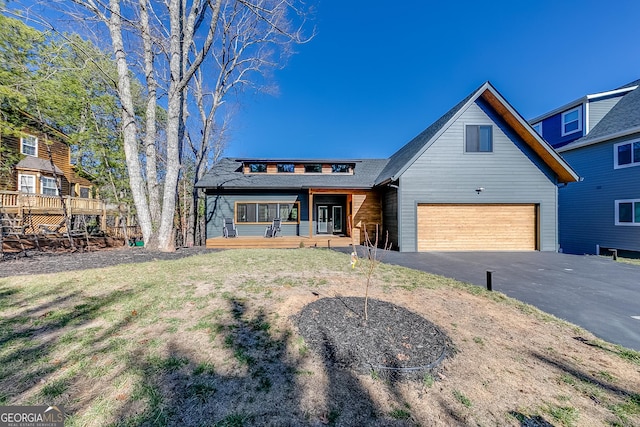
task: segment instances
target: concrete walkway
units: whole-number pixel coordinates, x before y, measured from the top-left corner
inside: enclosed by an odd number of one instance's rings
[[[582,256],[543,252],[451,252],[403,253],[390,251],[384,254],[383,262],[399,265],[448,277],[485,287],[487,270],[493,270],[493,289],[589,330],[597,336],[607,341],[640,351],[640,265],[632,265],[613,261],[608,258],[593,256]]]

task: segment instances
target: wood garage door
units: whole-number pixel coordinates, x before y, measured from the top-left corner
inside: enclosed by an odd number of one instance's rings
[[[419,204],[418,209],[418,251],[489,251],[512,250],[536,250],[537,234],[536,205],[532,204]]]

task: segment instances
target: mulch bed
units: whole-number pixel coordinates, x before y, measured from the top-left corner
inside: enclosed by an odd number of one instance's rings
[[[308,345],[330,365],[343,368],[350,368],[362,373],[374,373],[389,378],[423,378],[425,373],[434,373],[442,360],[447,356],[454,354],[450,339],[433,323],[417,314],[395,304],[370,298],[368,304],[368,321],[364,322],[364,298],[354,297],[333,297],[320,299],[304,307],[294,319],[301,334]]]
[[[5,254],[0,264],[0,277],[7,277],[23,275],[56,273],[75,270],[81,270],[93,268],[99,268],[123,264],[146,262],[160,260],[173,260],[204,253],[210,253],[215,251],[204,247],[181,248],[172,253],[148,251],[142,247],[125,247],[121,246],[117,248],[103,249],[90,251],[79,249],[75,252],[62,252],[40,251],[34,250],[22,252],[18,254]]]

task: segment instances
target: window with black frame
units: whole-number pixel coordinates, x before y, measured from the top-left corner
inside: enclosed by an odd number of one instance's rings
[[[235,206],[235,217],[237,223],[271,223],[274,219],[279,218],[284,223],[299,223],[299,202],[238,202]]]

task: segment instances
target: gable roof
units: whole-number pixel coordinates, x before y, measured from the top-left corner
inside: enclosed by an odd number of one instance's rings
[[[555,115],[588,102],[597,100],[601,98],[617,96],[623,96],[635,89],[640,84],[640,80],[636,80],[613,90],[598,93],[588,94],[582,97],[545,113],[530,120],[528,123],[535,124],[548,118]]]
[[[395,180],[410,167],[465,110],[481,96],[496,112],[551,169],[562,183],[575,182],[580,178],[573,170],[557,153],[552,147],[535,132],[529,123],[519,114],[493,86],[490,82],[486,82],[451,109],[424,131],[392,155],[388,163],[376,181],[376,185]]]
[[[558,149],[559,152],[563,152],[589,145],[636,133],[640,133],[640,86],[638,88],[639,80],[629,85],[636,88],[624,96],[598,123],[588,134]]]
[[[330,188],[359,189],[369,189],[374,186],[376,178],[387,163],[387,159],[340,160],[324,161],[331,163],[355,163],[354,174],[305,174],[283,173],[264,173],[244,174],[242,168],[243,162],[256,161],[255,159],[229,158],[223,158],[210,170],[196,186],[200,188],[241,189],[283,189],[294,190],[311,188],[315,187]],[[270,159],[261,161],[293,163],[319,163],[319,159],[295,160],[275,160]]]
[[[365,189],[397,180],[463,112],[480,97],[492,107],[495,111],[556,175],[559,182],[565,183],[578,181],[579,177],[575,172],[550,145],[535,132],[531,126],[505,99],[493,86],[490,82],[486,82],[446,113],[430,126],[387,159],[340,160],[327,162],[356,162],[356,167],[353,175],[345,174],[297,174],[275,173],[244,174],[242,168],[243,162],[258,161],[254,159],[223,158],[210,170],[195,187],[201,188],[240,189],[303,189],[315,187]],[[318,163],[319,159],[294,160],[298,163]],[[272,159],[261,159],[260,161],[277,162]],[[282,160],[282,162],[292,162],[292,160]]]
[[[391,156],[387,164],[376,181],[376,185],[389,181],[395,181],[424,151],[435,136],[440,134],[440,131],[447,127],[446,125],[465,107],[474,96],[477,90],[469,95],[408,143],[402,147]]]

